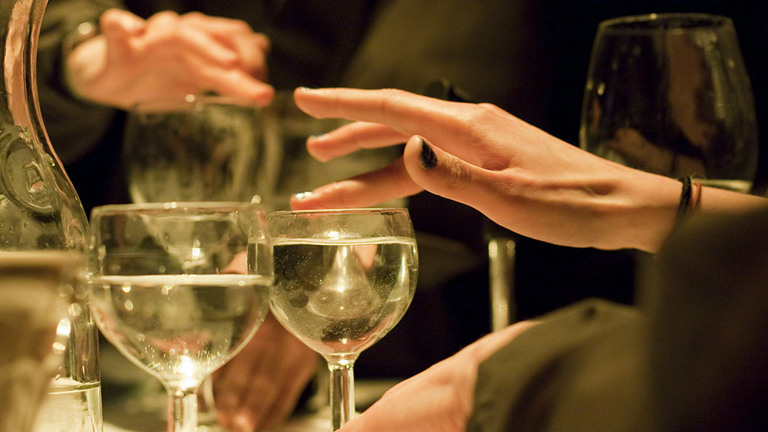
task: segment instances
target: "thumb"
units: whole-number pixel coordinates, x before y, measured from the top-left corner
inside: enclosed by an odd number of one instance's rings
[[[493,181],[494,173],[467,162],[433,145],[421,136],[413,136],[406,144],[403,156],[404,164],[410,178],[422,188],[434,194],[471,206],[482,212],[495,202],[498,202],[498,195],[494,193]]]

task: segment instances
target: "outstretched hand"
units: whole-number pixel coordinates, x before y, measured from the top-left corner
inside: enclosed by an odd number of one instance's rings
[[[273,88],[265,82],[267,77],[266,57],[269,50],[269,40],[262,34],[256,33],[243,21],[209,16],[194,12],[181,15],[168,11],[158,13],[146,20],[124,10],[110,9],[100,16],[101,34],[78,45],[66,59],[66,77],[69,88],[78,97],[96,103],[126,110],[139,100],[162,97],[178,97],[210,91],[226,95],[249,98],[261,105],[269,104],[274,94]]]
[[[214,399],[220,424],[229,430],[236,432],[250,432],[274,427],[286,420],[294,410],[303,391],[314,376],[320,361],[320,356],[284,329],[270,313],[249,342],[238,354],[213,374]],[[247,254],[241,253],[225,268],[224,273],[247,273]]]
[[[436,364],[425,371],[397,385],[385,393],[382,398],[364,412],[341,428],[339,432],[372,432],[396,430],[402,432],[442,431],[447,432],[454,432],[464,431],[473,406],[473,397],[479,364],[520,334],[536,324],[536,321],[523,321],[484,337],[453,356]]]
[[[305,387],[314,376],[320,361],[319,356],[281,326],[274,317],[270,314],[250,341],[235,357],[213,374],[213,381],[216,407],[220,423],[229,430],[240,432],[248,432],[265,429],[279,425],[291,415]]]
[[[634,170],[598,157],[554,137],[492,105],[448,102],[396,90],[313,89],[299,88],[294,95],[297,105],[308,114],[318,117],[339,117],[357,121],[325,135],[310,138],[307,143],[308,151],[322,162],[360,149],[389,146],[406,142],[403,157],[385,168],[331,184],[292,198],[291,206],[296,209],[369,206],[425,190],[474,207],[499,224],[522,235],[548,242],[567,246],[612,249],[633,247],[650,251],[656,250],[673,226],[680,190],[679,181]]]

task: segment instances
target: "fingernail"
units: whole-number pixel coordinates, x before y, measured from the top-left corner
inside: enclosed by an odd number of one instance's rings
[[[437,157],[431,146],[428,145],[424,139],[425,138],[420,137],[421,145],[420,161],[425,170],[430,170],[437,165]]]
[[[312,195],[312,192],[301,192],[293,195],[293,199],[298,200],[302,200],[307,198]]]
[[[313,87],[304,86],[300,86],[302,87],[298,87],[298,90],[303,91],[312,91],[317,89]]]

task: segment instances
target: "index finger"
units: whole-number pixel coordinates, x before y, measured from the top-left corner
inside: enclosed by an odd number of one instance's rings
[[[419,134],[436,141],[461,133],[464,129],[456,120],[459,114],[457,107],[465,103],[445,101],[395,89],[366,90],[342,88],[333,88],[319,89],[299,88],[293,93],[296,104],[305,112],[318,118],[343,118],[353,120],[385,124],[408,136]]]

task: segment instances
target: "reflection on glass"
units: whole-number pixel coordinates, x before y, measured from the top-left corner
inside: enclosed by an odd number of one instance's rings
[[[271,307],[277,319],[303,342],[324,357],[330,370],[332,426],[335,431],[353,416],[354,412],[353,366],[360,353],[386,335],[401,319],[413,298],[417,277],[418,259],[413,229],[407,211],[403,209],[352,209],[273,213],[269,218],[273,244],[275,268],[275,284],[272,290]]]
[[[265,265],[253,266],[246,275],[248,245],[266,242],[265,215],[257,206],[241,203],[168,203],[164,204],[136,204],[98,207],[93,210],[92,221],[94,228],[91,244],[92,273],[91,292],[97,324],[108,340],[127,358],[160,381],[167,390],[169,402],[167,431],[172,432],[197,432],[197,391],[204,379],[234,356],[254,334],[268,312],[269,288],[272,282],[271,267]],[[253,262],[272,262],[270,257],[254,257]],[[264,246],[252,251],[269,251]]]
[[[203,201],[249,201],[251,197],[269,189],[262,171],[262,164],[266,163],[261,110],[250,101],[230,97],[214,96],[190,96],[185,99],[162,99],[146,101],[136,104],[129,113],[123,140],[123,159],[126,167],[127,185],[133,202]]]
[[[601,23],[594,43],[584,99],[581,126],[581,146],[589,151],[628,166],[671,177],[692,176],[703,183],[743,191],[749,191],[756,170],[757,140],[756,119],[752,93],[732,22],[729,18],[699,14],[654,14],[652,15],[619,18]]]

